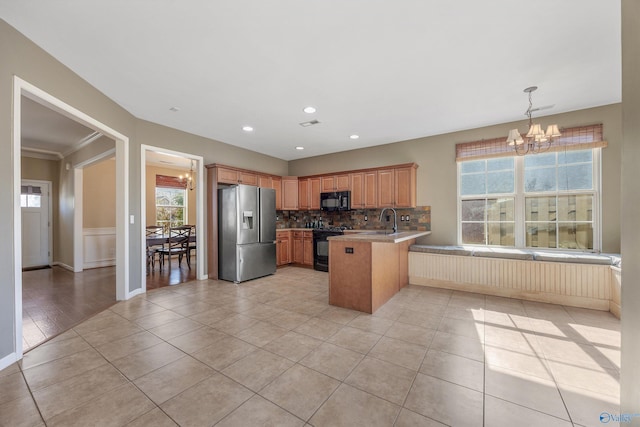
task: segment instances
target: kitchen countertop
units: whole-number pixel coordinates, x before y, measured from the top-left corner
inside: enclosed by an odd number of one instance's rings
[[[352,231],[361,231],[354,233],[348,233],[343,235],[331,236],[327,238],[330,241],[349,241],[368,242],[391,243],[398,243],[419,237],[431,234],[431,231],[402,231],[394,233],[388,233],[383,231],[355,230],[349,230]]]

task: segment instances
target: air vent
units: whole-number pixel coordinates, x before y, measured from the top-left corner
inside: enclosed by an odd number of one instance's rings
[[[301,127],[307,127],[319,124],[320,122],[317,120],[314,120],[310,121],[299,123]]]

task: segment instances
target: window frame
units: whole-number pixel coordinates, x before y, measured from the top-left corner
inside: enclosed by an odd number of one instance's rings
[[[173,208],[178,207],[178,208],[182,207],[183,211],[183,224],[181,225],[185,225],[189,222],[187,221],[188,215],[188,192],[186,188],[166,186],[160,186],[156,185],[154,188],[154,196],[155,218],[155,225],[162,225],[165,232],[168,232],[168,228],[165,229],[164,225],[167,221],[158,221],[158,207],[166,207]],[[157,205],[157,191],[159,188],[167,190],[178,191],[184,191],[183,206],[177,205]],[[171,221],[168,221],[169,225],[169,229],[171,226]]]
[[[601,174],[602,147],[585,148],[592,151],[592,189],[584,190],[560,190],[541,192],[524,192],[524,179],[525,173],[524,160],[525,156],[514,156],[514,194],[509,193],[474,195],[461,196],[461,170],[463,161],[456,161],[457,171],[457,241],[459,245],[472,246],[509,248],[554,251],[564,252],[568,251],[598,253],[601,249],[602,237],[601,233],[602,227],[601,221],[602,215],[601,190],[602,183]],[[578,249],[556,248],[526,247],[526,221],[525,202],[527,197],[549,197],[568,196],[570,195],[592,195],[594,206],[592,213],[593,233],[593,249]],[[462,243],[462,200],[505,198],[514,197],[514,246]],[[555,220],[556,230],[559,222]],[[485,228],[487,223],[485,214]]]

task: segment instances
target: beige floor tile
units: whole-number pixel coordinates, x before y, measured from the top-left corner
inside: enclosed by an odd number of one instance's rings
[[[376,317],[368,314],[362,314],[347,324],[352,327],[364,330],[368,332],[372,332],[380,335],[384,335],[387,331],[393,324],[394,321],[380,317]]]
[[[295,332],[301,333],[321,340],[326,340],[342,328],[342,325],[337,323],[317,318],[312,318],[306,322],[295,329]]]
[[[189,318],[200,323],[210,326],[214,325],[216,323],[229,318],[238,315],[234,312],[220,307],[215,307],[209,309],[190,316]]]
[[[302,359],[299,363],[310,368],[330,376],[341,381],[345,379],[356,365],[361,361],[364,356],[362,354],[325,342]]]
[[[92,348],[82,337],[76,335],[75,337],[66,340],[46,343],[35,348],[26,353],[22,361],[23,370],[32,367],[76,353]]]
[[[254,393],[230,379],[220,374],[215,374],[197,384],[161,405],[162,410],[166,413],[181,426],[201,426],[214,424],[229,414],[254,395]]]
[[[213,328],[206,326],[168,340],[170,344],[189,354],[192,354],[224,338],[229,337],[228,335]]]
[[[276,379],[259,393],[276,404],[304,420],[308,420],[313,414],[340,384],[340,382],[316,371],[297,364],[296,364]]]
[[[306,423],[288,412],[259,396],[255,395],[215,426],[220,427],[235,427],[258,426],[266,426],[289,427],[302,426]]]
[[[145,329],[150,329],[172,322],[179,320],[185,317],[169,310],[160,312],[141,317],[134,320],[136,324]]]
[[[446,425],[434,420],[426,417],[410,410],[403,408],[400,413],[393,427],[443,427]]]
[[[560,384],[584,389],[595,393],[608,395],[613,397],[619,399],[620,387],[620,374],[615,370],[608,369],[606,370],[595,369],[577,365],[570,361],[565,362],[547,361],[550,368],[557,383]]]
[[[287,310],[283,310],[266,320],[268,322],[282,328],[289,330],[296,328],[310,319],[309,316]]]
[[[329,342],[354,351],[364,354],[368,353],[379,340],[382,336],[371,332],[367,332],[363,330],[346,326],[345,326],[328,339],[327,342]]]
[[[246,298],[239,297],[229,300],[224,306],[224,308],[233,311],[237,313],[242,313],[260,305],[259,303],[253,301]]]
[[[404,341],[386,337],[382,337],[368,354],[369,356],[395,364],[416,371],[419,369],[427,350],[426,347]]]
[[[173,310],[175,308],[198,302],[198,300],[192,297],[188,296],[182,296],[172,295],[165,298],[153,300],[153,304],[154,303],[158,305],[167,309]]]
[[[621,350],[618,348],[613,348],[601,346],[596,345],[595,348],[602,356],[606,358],[609,364],[616,370],[620,371],[621,367]]]
[[[352,372],[345,380],[345,383],[396,404],[402,405],[416,376],[416,372],[393,364],[369,357],[366,357]]]
[[[209,310],[213,308],[212,305],[202,301],[199,301],[173,308],[170,310],[182,316],[189,317]]]
[[[128,427],[176,427],[177,425],[173,420],[160,409],[156,407],[156,408],[137,418],[133,421],[126,426]]]
[[[540,345],[537,335],[518,329],[501,326],[485,325],[485,344],[498,348],[511,349],[533,356],[544,357],[544,354]]]
[[[263,321],[260,321],[249,328],[232,335],[256,346],[261,347],[278,338],[286,334],[288,330]]]
[[[21,362],[17,362],[10,365],[2,370],[0,370],[0,378],[14,374],[20,372],[20,367],[19,363]]]
[[[263,347],[266,350],[284,357],[295,362],[299,361],[322,343],[322,341],[309,336],[290,331],[286,334],[272,341]]]
[[[263,350],[257,350],[224,369],[223,373],[253,391],[257,392],[293,365],[293,362],[285,358]]]
[[[484,311],[485,326],[489,326],[502,327],[507,329],[520,330],[524,332],[532,332],[532,323],[522,307],[522,311],[518,310],[515,314],[506,309],[488,309],[487,307]]]
[[[466,357],[483,362],[485,361],[484,352],[484,346],[480,340],[453,335],[438,331],[431,342],[430,349],[441,351]]]
[[[107,343],[114,341],[119,339],[142,331],[143,329],[136,325],[130,322],[126,324],[114,326],[96,331],[87,334],[83,334],[82,337],[90,344],[95,347]]]
[[[152,400],[159,405],[201,381],[212,375],[215,371],[208,366],[196,360],[189,356],[185,356],[134,381],[135,385]]]
[[[238,333],[245,329],[249,328],[259,322],[258,320],[240,314],[236,314],[211,324],[209,325],[216,329],[228,334],[233,335]]]
[[[105,365],[34,392],[33,393],[34,398],[45,420],[48,420],[57,415],[65,411],[95,399],[102,394],[107,392],[127,383],[127,381],[112,365]]]
[[[193,353],[194,357],[206,364],[217,370],[221,370],[258,349],[259,348],[236,338],[230,336],[220,339],[211,345]]]
[[[161,343],[163,341],[147,331],[143,331],[115,341],[110,342],[97,347],[96,348],[107,360],[112,361],[137,352]]]
[[[360,312],[343,308],[331,306],[316,316],[319,318],[341,324],[345,325],[347,324],[360,315]]]
[[[243,315],[259,320],[267,320],[272,317],[282,312],[283,310],[275,307],[263,304],[258,304],[247,310],[242,312]]]
[[[30,427],[45,426],[34,400],[29,396],[1,404],[0,405],[0,425],[8,427]]]
[[[485,311],[482,309],[473,308],[469,308],[454,306],[448,306],[444,311],[443,317],[451,319],[465,320],[469,321],[478,322],[484,322],[485,318]]]
[[[143,376],[159,368],[175,361],[185,356],[185,353],[170,345],[162,341],[160,344],[150,347],[135,353],[130,354],[122,358],[112,361],[112,364],[128,378],[133,380]]]
[[[114,425],[123,425],[131,421],[154,408],[155,406],[150,400],[131,383],[127,383],[104,394],[84,404],[61,413],[47,421],[47,426],[74,426],[83,427],[91,425],[98,425],[103,426]]]
[[[0,405],[19,399],[31,396],[27,385],[21,372],[18,371],[10,375],[0,377]]]
[[[484,341],[484,323],[479,321],[455,319],[444,317],[438,327],[438,330],[442,332],[466,337]]]
[[[460,307],[476,309],[484,309],[486,301],[484,295],[467,292],[454,291],[451,296],[448,302],[448,306],[451,307],[453,306]]]
[[[111,311],[116,313],[125,318],[130,320],[167,310],[166,309],[147,300],[141,297],[126,301],[120,302],[110,308]]]
[[[424,313],[414,310],[406,310],[398,317],[397,322],[408,324],[424,328],[436,330],[441,322],[442,316],[438,315],[432,315]]]
[[[549,415],[490,396],[485,396],[485,427],[510,427],[514,426],[529,427],[537,427],[541,426],[550,427],[572,427],[572,423],[568,421]]]
[[[434,329],[429,329],[414,325],[400,322],[395,322],[387,331],[385,334],[386,337],[402,340],[407,342],[424,346],[429,346],[436,332]]]
[[[599,350],[592,345],[578,343],[561,339],[546,337],[538,337],[539,342],[545,357],[549,360],[560,362],[570,361],[577,365],[591,368],[597,370],[612,369],[616,368]]]
[[[128,325],[130,322],[121,316],[109,310],[107,310],[74,327],[73,330],[82,336],[104,329],[115,327]]]
[[[487,366],[485,374],[485,393],[489,395],[521,405],[558,418],[569,420],[567,412],[557,388],[556,384],[552,381],[511,370]]]
[[[193,331],[203,327],[204,325],[188,318],[183,318],[148,330],[150,332],[162,339],[167,341],[173,338]]]
[[[465,387],[422,374],[418,373],[404,406],[413,411],[448,425],[465,426],[483,426],[483,394]]]
[[[460,356],[455,355],[434,350],[429,350],[420,368],[421,373],[473,389],[482,392],[484,391],[484,371],[485,367],[483,363]]]
[[[598,325],[593,325],[571,324],[571,326],[584,340],[590,344],[610,347],[619,349],[621,345],[621,332],[617,329],[619,326],[619,322],[615,325],[613,327],[608,324]]]
[[[539,377],[548,380],[552,380],[552,373],[546,360],[540,357],[530,355],[527,350],[498,348],[490,344],[486,344],[485,349],[486,365],[492,367],[499,367],[512,370]]]
[[[559,387],[561,395],[573,422],[582,426],[597,427],[612,425],[618,425],[614,422],[604,423],[599,420],[601,415],[607,419],[607,414],[620,414],[620,403],[618,398],[593,392],[580,388],[560,384]]]
[[[108,362],[94,349],[90,349],[77,353],[23,370],[24,375],[32,391],[38,390],[48,386],[65,380],[91,370]]]
[[[320,408],[310,420],[310,424],[317,427],[328,426],[342,426],[349,427],[359,425],[371,427],[380,426],[389,426],[393,424],[401,408],[398,406],[367,393],[354,388],[343,383]]]
[[[404,310],[403,306],[399,304],[395,304],[391,302],[387,302],[386,304],[381,307],[373,313],[373,317],[379,317],[393,321],[396,321],[400,317]]]

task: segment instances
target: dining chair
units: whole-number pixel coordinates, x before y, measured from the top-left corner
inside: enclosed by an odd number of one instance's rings
[[[158,253],[160,257],[160,271],[163,268],[165,256],[167,256],[169,261],[169,269],[171,269],[171,257],[174,255],[178,255],[179,268],[183,258],[186,254],[188,268],[191,269],[190,260],[188,256],[189,246],[189,239],[191,231],[191,226],[178,226],[169,228],[169,234],[166,247],[158,249]]]
[[[159,245],[155,244],[149,244],[149,239],[155,238],[159,238],[163,236],[163,227],[156,225],[150,225],[146,227],[146,234],[147,242],[146,246],[147,266],[147,270],[148,272],[151,265],[151,269],[155,269],[155,259],[159,249],[165,246],[163,244]]]
[[[191,227],[191,231],[189,243],[188,247],[187,258],[188,265],[190,266],[191,254],[192,251],[196,251],[197,250],[196,241],[192,239],[195,238],[196,234],[196,226],[194,225],[186,225],[190,227]]]

